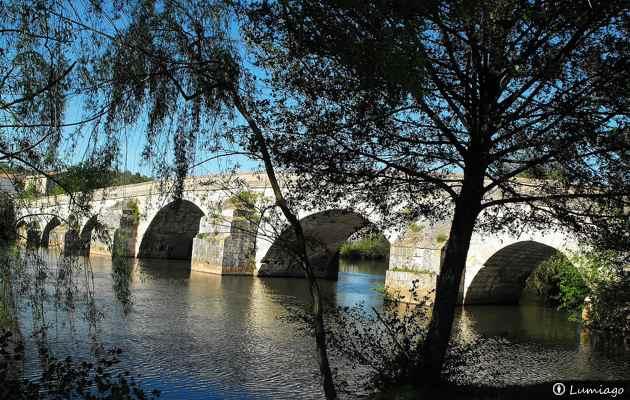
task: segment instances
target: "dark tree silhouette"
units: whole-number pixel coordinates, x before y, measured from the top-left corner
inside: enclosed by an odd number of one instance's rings
[[[248,36],[258,52],[258,65],[268,70],[274,114],[270,119],[273,152],[283,166],[303,175],[302,187],[310,196],[351,197],[373,202],[386,212],[394,212],[400,204],[405,217],[452,215],[452,224],[437,288],[431,323],[423,349],[427,378],[438,379],[449,341],[460,280],[465,266],[471,237],[475,229],[495,230],[528,224],[568,226],[583,234],[604,233],[617,238],[619,249],[629,249],[627,205],[630,192],[628,116],[629,24],[627,3],[620,1],[479,1],[379,2],[320,0],[260,2],[249,6]]]

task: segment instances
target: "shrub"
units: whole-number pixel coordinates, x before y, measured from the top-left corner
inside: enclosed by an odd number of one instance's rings
[[[590,319],[587,324],[594,328],[612,332],[620,332],[626,335],[630,334],[630,279],[622,279],[600,287],[593,293],[590,314]]]
[[[379,234],[372,233],[362,238],[344,243],[341,246],[339,250],[340,257],[347,259],[383,259],[388,257],[389,253],[389,244],[383,236]]]
[[[137,199],[132,199],[127,201],[126,205],[126,209],[130,212],[129,216],[131,224],[137,224],[140,222],[140,218],[142,217],[138,203]]]
[[[630,312],[629,280],[623,277],[622,266],[617,253],[609,251],[585,251],[571,254],[567,257],[559,254],[542,263],[532,275],[528,281],[528,285],[536,290],[544,299],[547,304],[569,312],[572,319],[579,319],[584,305],[585,298],[590,297],[592,302],[590,322],[592,326],[610,330],[624,330],[622,321],[629,325],[628,316]]]
[[[15,204],[13,199],[8,193],[0,192],[0,246],[13,241],[16,239],[16,231],[15,226],[16,222],[15,209]]]
[[[561,254],[557,254],[542,263],[533,273],[528,281],[528,285],[536,291],[543,299],[546,305],[556,307],[562,310],[568,311],[573,318],[577,318],[581,313],[585,298],[590,292],[588,287],[581,273],[578,269],[568,258]]]
[[[327,324],[330,331],[328,337],[331,351],[337,354],[338,358],[347,362],[352,370],[361,367],[370,371],[364,385],[373,390],[396,384],[414,383],[417,379],[417,375],[422,365],[421,352],[428,324],[428,298],[420,299],[412,288],[412,295],[419,304],[403,303],[395,299],[384,304],[381,311],[373,307],[368,310],[363,303],[350,307],[338,307],[327,313],[330,320]]]

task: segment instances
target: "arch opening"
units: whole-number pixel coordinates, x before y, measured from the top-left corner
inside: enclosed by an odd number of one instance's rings
[[[339,270],[339,250],[342,244],[358,232],[373,228],[373,224],[363,216],[353,211],[347,210],[328,210],[306,216],[300,220],[307,242],[307,252],[316,277],[328,279],[337,279]],[[287,226],[273,242],[271,246],[262,259],[257,275],[263,276],[304,277],[304,272],[296,256],[297,252],[297,245],[293,227]]]
[[[562,256],[561,252],[553,247],[534,241],[522,241],[507,246],[498,251],[488,259],[474,277],[465,292],[464,304],[518,304],[529,277],[542,263],[555,256]]]
[[[26,243],[27,247],[32,247],[32,248],[40,246],[41,236],[41,232],[40,225],[38,221],[33,220],[28,223],[26,229]]]
[[[16,240],[19,245],[26,245],[27,241],[28,231],[28,225],[24,220],[20,220],[15,226],[16,236]]]
[[[109,254],[108,248],[109,249],[111,241],[109,233],[104,225],[99,221],[98,216],[94,215],[86,222],[80,233],[80,251],[82,255],[88,256],[91,254]]]
[[[60,225],[61,225],[61,221],[58,217],[54,216],[46,225],[42,233],[41,243],[41,247],[48,248],[51,243],[51,232]]]
[[[80,228],[79,221],[74,215],[70,215],[67,220],[67,228],[64,233],[63,246],[64,244],[63,253],[66,255],[82,255],[82,248],[80,238]]]
[[[186,200],[177,200],[163,207],[155,216],[144,234],[141,242],[138,257],[141,258],[152,258],[171,259],[190,260],[192,254],[193,240],[199,231],[200,221],[204,214],[198,206],[191,202]]]

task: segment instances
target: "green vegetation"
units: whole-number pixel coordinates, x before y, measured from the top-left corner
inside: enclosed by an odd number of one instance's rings
[[[412,273],[422,275],[435,275],[435,273],[431,271],[421,270],[403,266],[394,266],[392,269],[393,271],[404,272]]]
[[[593,292],[591,297],[590,318],[586,324],[593,328],[624,334],[626,336],[630,334],[630,279],[626,278],[619,278],[597,286]]]
[[[446,242],[448,239],[448,235],[445,233],[439,233],[438,235],[437,233],[436,239],[437,243],[441,244],[442,243]]]
[[[377,284],[375,284],[372,288],[372,290],[378,293],[385,294],[386,290],[385,285],[381,283]]]
[[[410,232],[415,234],[420,233],[424,231],[424,226],[418,223],[415,222],[410,224],[408,229],[409,231]]]
[[[593,327],[606,330],[630,332],[630,282],[628,278],[624,277],[620,261],[617,253],[608,251],[590,251],[571,254],[567,257],[559,254],[541,264],[528,280],[527,284],[543,297],[546,304],[569,312],[571,319],[580,320],[587,296],[591,300],[589,321],[584,321]]]
[[[536,291],[543,299],[545,304],[571,313],[572,318],[576,318],[580,315],[585,298],[588,294],[588,288],[581,273],[577,268],[568,258],[561,254],[557,254],[544,262],[538,267],[530,277],[527,282],[528,286]]]
[[[140,220],[141,216],[141,215],[138,203],[136,199],[132,199],[127,201],[127,209],[131,210],[131,214],[132,220],[134,224],[138,224]]]
[[[232,196],[228,199],[227,204],[237,210],[246,211],[252,211],[256,209],[256,205],[262,200],[263,194],[244,190]]]
[[[384,259],[388,257],[389,253],[389,244],[383,235],[371,233],[365,237],[342,244],[339,251],[341,258],[348,259]]]
[[[18,193],[18,197],[23,200],[32,200],[40,196],[41,195],[37,190],[34,184],[31,183],[26,186],[23,190],[19,190]]]
[[[15,240],[16,235],[15,228],[16,217],[15,214],[15,206],[14,201],[9,194],[0,191],[0,244],[6,243]]]
[[[65,171],[55,176],[55,179],[61,184],[53,184],[47,191],[47,195],[59,195],[63,194],[67,191],[72,193],[79,192],[83,192],[106,187],[117,186],[146,182],[152,180],[149,177],[128,171],[117,171],[105,169],[98,165],[90,165],[86,162],[78,165],[70,167]]]
[[[201,232],[196,235],[197,240],[198,239],[207,240],[211,240],[213,236],[212,234],[205,232]]]
[[[253,208],[261,198],[263,194],[243,190],[236,194],[231,197],[229,201],[231,205],[235,206],[236,208],[240,208],[239,206],[246,208]]]

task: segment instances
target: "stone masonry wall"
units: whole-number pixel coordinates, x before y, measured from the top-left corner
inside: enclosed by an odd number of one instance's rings
[[[229,233],[221,232],[200,234],[193,239],[192,262],[191,269],[197,271],[218,274],[241,275],[253,275],[255,266],[256,225],[251,220],[252,215],[247,211],[235,210],[233,214]]]

